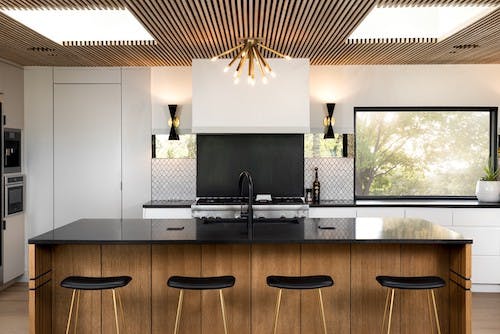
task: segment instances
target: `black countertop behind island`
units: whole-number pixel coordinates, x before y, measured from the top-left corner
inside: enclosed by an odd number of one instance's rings
[[[392,218],[314,218],[302,219],[294,223],[288,222],[262,222],[254,223],[254,234],[252,239],[248,237],[246,223],[241,221],[215,222],[207,223],[197,219],[174,219],[160,220],[138,219],[82,219],[30,239],[29,244],[142,244],[172,244],[179,243],[183,244],[206,243],[396,243],[433,244],[463,244],[472,243],[471,239],[465,239],[459,234],[443,227],[421,219]]]
[[[444,208],[500,208],[500,202],[480,202],[476,200],[432,200],[427,200],[323,200],[318,203],[309,203],[310,208],[339,207],[421,207]],[[143,204],[143,208],[149,209],[154,208],[190,208],[195,202],[195,200],[153,200]]]

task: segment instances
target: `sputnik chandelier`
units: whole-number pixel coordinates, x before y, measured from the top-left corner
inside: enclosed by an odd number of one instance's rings
[[[224,72],[228,72],[233,65],[237,62],[239,62],[233,75],[233,80],[234,84],[238,84],[246,62],[248,59],[248,76],[247,80],[250,85],[255,85],[255,66],[260,70],[261,79],[263,84],[267,84],[268,80],[267,74],[273,78],[277,76],[272,70],[269,64],[262,55],[258,48],[261,48],[287,60],[291,59],[290,57],[268,47],[262,44],[260,38],[242,38],[240,44],[235,47],[212,58],[210,60],[215,61],[220,58],[233,52],[237,51],[237,54],[224,69]]]

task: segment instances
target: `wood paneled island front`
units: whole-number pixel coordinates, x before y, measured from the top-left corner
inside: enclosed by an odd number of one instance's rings
[[[471,241],[450,230],[423,220],[396,218],[334,218],[330,219],[305,219],[295,223],[255,223],[253,237],[249,240],[245,224],[233,222],[209,223],[194,219],[176,220],[127,220],[91,219],[81,220],[30,239],[29,294],[30,333],[64,333],[71,297],[71,290],[60,288],[60,281],[70,275],[93,276],[129,275],[134,279],[122,292],[125,315],[122,333],[168,333],[173,331],[179,290],[167,288],[166,281],[172,275],[202,276],[231,275],[236,277],[235,287],[225,291],[229,333],[248,334],[272,333],[276,291],[266,285],[266,275],[331,275],[335,282],[335,286],[323,290],[328,333],[377,333],[381,329],[386,292],[375,280],[376,275],[416,276],[438,275],[447,281],[446,288],[435,290],[442,333],[471,334]],[[283,295],[278,328],[278,333],[295,334],[323,333],[316,291],[286,291]],[[214,291],[185,291],[180,333],[223,333],[218,296]],[[433,333],[425,292],[403,291],[395,299],[392,333]],[[114,319],[111,292],[82,292],[77,333],[114,333]]]

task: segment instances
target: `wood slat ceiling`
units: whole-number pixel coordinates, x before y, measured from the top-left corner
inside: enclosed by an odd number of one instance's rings
[[[309,58],[312,65],[377,64],[421,64],[500,63],[500,8],[468,27],[438,43],[409,43],[349,44],[345,42],[347,37],[375,5],[392,6],[450,5],[487,4],[500,6],[500,0],[312,0],[0,0],[0,8],[127,8],[136,16],[155,38],[158,45],[111,46],[62,46],[53,42],[0,13],[0,58],[22,65],[85,66],[181,66],[190,65],[193,58],[209,58],[235,46],[239,38],[246,36],[262,37],[266,45],[296,58]]]

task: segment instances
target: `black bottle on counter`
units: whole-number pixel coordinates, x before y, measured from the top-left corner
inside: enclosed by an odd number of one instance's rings
[[[318,169],[319,168],[315,167],[315,179],[313,183],[313,203],[319,203],[320,201],[320,183],[318,179]]]

